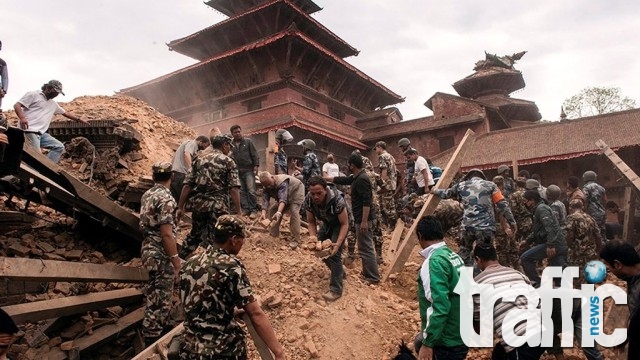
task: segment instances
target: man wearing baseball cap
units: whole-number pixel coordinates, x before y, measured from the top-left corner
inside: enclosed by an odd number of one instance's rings
[[[52,80],[42,86],[40,91],[34,91],[28,92],[14,105],[14,109],[19,119],[19,126],[24,132],[26,142],[38,151],[42,148],[49,150],[47,157],[56,164],[64,151],[64,146],[61,142],[46,132],[52,120],[55,115],[61,115],[69,119],[82,122],[89,125],[88,121],[73,115],[67,112],[62,108],[53,99],[60,94],[64,95],[61,82],[56,80]]]

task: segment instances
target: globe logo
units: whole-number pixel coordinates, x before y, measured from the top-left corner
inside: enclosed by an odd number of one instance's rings
[[[604,263],[598,260],[594,260],[588,262],[585,266],[583,271],[585,279],[592,284],[597,284],[603,282],[606,276],[606,267]]]

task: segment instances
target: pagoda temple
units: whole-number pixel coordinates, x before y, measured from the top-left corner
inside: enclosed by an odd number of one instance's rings
[[[244,135],[251,135],[263,161],[266,157],[268,132],[280,128],[287,128],[297,141],[308,137],[315,140],[320,161],[330,151],[343,160],[355,149],[368,149],[368,145],[361,141],[364,128],[403,120],[396,108],[393,116],[380,116],[388,106],[402,102],[403,98],[376,81],[343,59],[358,54],[357,50],[309,15],[321,9],[311,0],[208,0],[204,3],[230,18],[195,33],[168,43],[169,49],[198,60],[195,64],[141,84],[122,90],[122,94],[142,99],[163,113],[187,124],[200,134],[208,134],[212,126],[227,131],[234,124],[241,125]],[[294,144],[287,151],[291,157],[301,156],[301,150]]]

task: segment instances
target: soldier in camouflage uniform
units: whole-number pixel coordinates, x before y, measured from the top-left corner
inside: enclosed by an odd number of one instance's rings
[[[517,269],[519,265],[518,250],[518,246],[515,240],[514,234],[509,227],[502,211],[496,206],[494,207],[497,223],[494,244],[498,260],[502,265],[512,267]],[[505,178],[502,176],[494,176],[493,181],[502,192],[505,182]]]
[[[499,165],[497,171],[499,176],[502,176],[504,180],[503,190],[502,191],[504,196],[508,199],[512,193],[516,191],[516,186],[513,178],[510,176],[509,171],[510,171],[509,166],[505,165]]]
[[[221,215],[214,227],[214,245],[209,245],[203,253],[192,257],[184,263],[180,276],[180,294],[185,312],[184,328],[185,334],[180,353],[180,360],[247,359],[245,334],[235,317],[234,308],[244,309],[253,323],[258,334],[274,354],[276,359],[284,359],[284,352],[267,317],[256,300],[244,266],[237,257],[245,241],[246,234],[243,221],[231,215]]]
[[[413,183],[415,168],[415,163],[413,160],[406,158],[406,185],[407,193],[410,194],[416,192],[417,186]],[[412,148],[410,142],[409,138],[403,138],[398,141],[398,146],[401,150],[403,154],[408,150]]]
[[[303,162],[303,166],[300,171],[303,178],[302,180],[305,185],[305,190],[309,189],[308,188],[307,183],[310,178],[314,176],[321,176],[321,169],[318,158],[314,151],[316,146],[315,142],[309,139],[305,139],[297,143],[303,147],[303,151],[305,155]]]
[[[176,241],[176,228],[175,219],[176,203],[170,191],[170,185],[173,177],[171,163],[159,162],[152,166],[154,186],[145,192],[141,199],[140,224],[144,237],[141,250],[141,260],[143,265],[149,272],[149,281],[144,288],[146,303],[142,332],[147,346],[153,343],[161,336],[169,318],[172,302],[173,285],[178,276],[180,269],[180,260],[178,256]]]
[[[275,134],[276,146],[274,150],[274,160],[275,170],[274,174],[277,175],[281,174],[288,175],[288,166],[287,155],[284,149],[283,145],[293,140],[292,135],[287,130],[283,129],[278,129]]]
[[[178,205],[178,219],[180,219],[188,200],[188,210],[192,210],[192,230],[185,240],[180,253],[181,257],[185,258],[190,254],[201,244],[205,247],[213,238],[213,228],[218,216],[230,213],[229,198],[233,201],[234,208],[239,216],[243,213],[240,204],[240,184],[238,172],[235,161],[228,155],[231,148],[232,138],[228,135],[218,135],[211,141],[212,151],[198,158],[193,162],[192,167],[186,177]]]
[[[462,182],[458,183],[447,189],[437,189],[432,191],[433,194],[443,199],[453,198],[459,200],[464,210],[462,221],[463,230],[460,239],[460,247],[459,254],[467,266],[472,266],[474,262],[471,253],[475,242],[488,244],[492,244],[496,228],[496,222],[494,210],[494,205],[503,212],[513,232],[517,232],[517,226],[507,202],[498,188],[494,183],[486,180],[483,172],[478,169],[472,169],[467,174]],[[479,273],[477,266],[475,271]]]
[[[381,195],[381,211],[383,215],[383,219],[388,227],[393,228],[395,227],[397,216],[395,201],[394,197],[397,185],[397,171],[394,157],[386,151],[387,147],[385,142],[379,141],[375,144],[374,149],[378,155],[378,166],[380,175],[384,185],[382,187],[383,192]]]
[[[584,184],[582,189],[586,199],[586,203],[585,205],[587,212],[596,222],[600,228],[602,240],[605,242],[607,241],[605,223],[606,225],[606,209],[605,205],[606,201],[606,190],[596,182],[597,178],[597,174],[593,171],[586,171],[583,175],[583,180]]]
[[[526,205],[526,201],[524,198],[526,178],[522,177],[518,177],[516,181],[516,191],[512,193],[509,199],[509,205],[517,224],[517,231],[515,235],[515,242],[518,244],[528,236],[531,231],[532,225],[532,212]]]
[[[598,253],[602,244],[600,230],[594,219],[583,211],[583,205],[582,201],[578,199],[570,200],[569,208],[570,212],[566,219],[567,243],[569,250],[569,264],[583,269],[587,262],[598,259]],[[582,271],[580,273],[580,283],[584,283],[584,275]]]

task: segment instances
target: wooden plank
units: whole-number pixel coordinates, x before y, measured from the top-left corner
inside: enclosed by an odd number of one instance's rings
[[[391,258],[395,257],[396,252],[405,227],[405,224],[403,220],[399,218],[396,223],[396,225],[391,238],[390,245],[389,245],[387,258]]]
[[[28,322],[33,322],[58,317],[83,313],[112,306],[138,302],[142,299],[143,295],[138,289],[121,289],[97,293],[92,293],[88,294],[22,304],[7,306],[2,308],[10,315],[17,324],[22,324]]]
[[[382,280],[386,281],[390,275],[401,271],[415,246],[418,242],[415,232],[419,220],[426,214],[433,214],[440,200],[438,196],[430,195],[416,218],[398,249],[396,257],[392,260],[391,265],[383,276]],[[473,147],[475,140],[475,133],[469,128],[444,170],[440,179],[433,189],[442,189],[448,187],[461,166],[465,155],[468,150]]]
[[[0,257],[0,278],[6,278],[15,280],[36,281],[63,281],[71,282],[78,281],[127,283],[144,282],[148,280],[148,271],[142,268],[121,266],[114,264],[96,264],[34,259],[24,258],[16,258]]]
[[[601,139],[596,142],[596,145],[603,153],[614,165],[629,181],[632,184],[640,191],[640,178],[617,154]]]
[[[266,171],[270,172],[275,175],[275,165],[274,158],[275,154],[274,150],[276,145],[275,131],[268,131],[268,138],[267,147],[265,151],[266,163]]]
[[[518,167],[518,161],[517,159],[513,159],[512,162],[512,178],[515,179],[518,177],[519,170]]]
[[[19,211],[0,211],[0,223],[32,223],[37,219],[32,216],[26,213]]]
[[[624,197],[624,201],[623,208],[625,212],[624,215],[623,232],[622,237],[623,240],[627,241],[631,240],[632,235],[634,231],[635,211],[635,196],[633,187],[627,186],[625,189]]]
[[[75,340],[73,342],[74,347],[77,347],[80,353],[86,352],[96,348],[108,342],[122,333],[125,332],[141,323],[144,316],[144,307],[141,307],[126,315],[120,318],[116,323],[103,326],[93,331],[91,335],[85,336]],[[68,359],[67,353],[57,348],[50,350],[48,357],[49,360],[61,360]]]
[[[247,327],[247,329],[262,360],[275,360],[267,345],[258,334],[248,314],[244,313],[242,317]]]
[[[146,360],[156,354],[160,351],[166,351],[170,344],[173,337],[179,334],[184,331],[184,327],[183,323],[181,323],[159,339],[151,345],[130,360]]]

